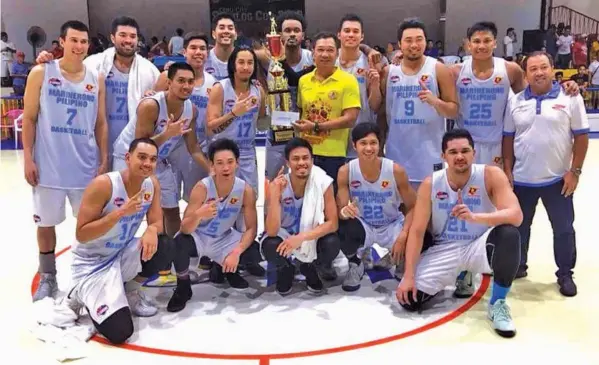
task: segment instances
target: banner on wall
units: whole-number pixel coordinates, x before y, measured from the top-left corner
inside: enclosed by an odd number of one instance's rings
[[[215,17],[223,13],[231,15],[235,21],[237,30],[242,32],[245,37],[263,37],[270,32],[269,10],[275,17],[281,12],[289,10],[298,12],[304,15],[305,9],[305,0],[210,0],[210,7],[211,25]]]

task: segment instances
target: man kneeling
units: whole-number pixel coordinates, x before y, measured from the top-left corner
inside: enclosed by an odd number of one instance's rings
[[[180,233],[175,237],[175,253],[174,264],[177,276],[177,287],[167,306],[168,312],[178,312],[185,308],[186,302],[192,298],[191,283],[189,277],[190,257],[208,257],[214,262],[210,270],[210,281],[219,284],[227,280],[231,287],[238,289],[246,289],[250,285],[238,272],[238,264],[252,252],[248,248],[252,247],[259,255],[257,245],[254,241],[257,230],[256,198],[253,188],[245,181],[236,177],[240,152],[238,146],[230,139],[218,139],[209,146],[208,153],[214,174],[201,180],[193,189],[181,225]]]
[[[85,190],[77,222],[76,233],[77,242],[73,248],[72,272],[74,285],[69,293],[69,299],[86,308],[98,332],[116,345],[125,342],[133,333],[132,311],[136,316],[147,317],[155,315],[158,311],[140,290],[141,284],[172,260],[169,250],[168,236],[163,235],[163,220],[160,199],[160,185],[153,175],[156,167],[158,148],[155,142],[148,138],[133,140],[125,157],[127,166],[124,170],[112,172],[96,177]],[[149,225],[140,239],[134,236],[145,217]]]
[[[379,156],[380,129],[373,123],[359,123],[352,131],[352,141],[358,156],[340,169],[338,175],[338,189],[337,201],[339,209],[341,233],[343,239],[342,250],[349,262],[349,269],[342,285],[343,291],[352,292],[360,288],[365,269],[364,264],[356,254],[361,247],[368,250],[376,243],[390,250],[395,262],[399,264],[404,252],[416,197],[416,193],[411,186],[405,169],[393,161]]]
[[[300,273],[305,276],[308,290],[315,293],[322,293],[323,287],[317,269],[324,272],[323,279],[334,280],[336,275],[326,271],[332,269],[332,263],[339,253],[340,245],[337,233],[338,221],[333,190],[332,179],[321,169],[313,164],[312,146],[304,139],[294,138],[285,145],[285,156],[290,170],[289,174],[279,174],[269,185],[266,197],[265,233],[261,242],[262,252],[266,260],[277,268],[277,280],[276,289],[282,296],[291,292],[295,269],[290,258],[293,254],[300,263]]]
[[[462,271],[466,270],[473,273],[493,273],[493,286],[488,315],[496,332],[503,337],[513,337],[517,333],[505,300],[517,271],[520,260],[520,236],[516,227],[521,224],[523,217],[518,201],[505,174],[498,167],[472,164],[475,152],[472,138],[468,130],[454,129],[445,133],[442,142],[443,157],[449,167],[426,178],[419,188],[413,221],[408,236],[405,273],[396,293],[400,304],[408,310],[418,310],[427,301],[446,287],[455,284],[455,278]],[[433,245],[421,254],[423,239],[430,220]]]

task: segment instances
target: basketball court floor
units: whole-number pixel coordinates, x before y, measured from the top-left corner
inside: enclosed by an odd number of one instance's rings
[[[155,287],[156,280],[147,284],[149,293],[156,296],[160,314],[152,318],[134,318],[136,332],[127,345],[118,348],[104,344],[101,338],[94,338],[81,348],[87,355],[73,364],[155,364],[261,365],[370,364],[459,364],[477,362],[488,364],[558,364],[567,361],[573,364],[599,364],[599,265],[598,239],[595,232],[599,202],[599,140],[591,140],[583,174],[575,198],[578,263],[574,274],[580,294],[573,298],[562,297],[555,282],[551,227],[543,207],[539,206],[532,233],[529,276],[515,282],[508,300],[519,332],[514,339],[502,339],[494,333],[486,317],[491,278],[479,276],[477,294],[469,300],[454,300],[451,287],[435,300],[432,308],[421,314],[408,314],[397,304],[394,293],[398,283],[389,272],[371,271],[364,277],[360,291],[347,295],[339,287],[346,270],[346,259],[340,258],[334,262],[340,279],[330,285],[322,296],[309,295],[300,279],[294,286],[293,294],[283,298],[278,295],[268,279],[250,280],[250,289],[240,292],[203,283],[193,285],[194,296],[184,311],[174,314],[166,312],[166,304],[172,292],[173,286]],[[22,152],[0,151],[0,221],[3,252],[0,262],[4,288],[0,304],[2,364],[28,363],[57,364],[55,348],[38,340],[32,335],[31,292],[37,265],[36,231],[32,217],[31,189],[23,179]],[[57,229],[59,285],[63,292],[68,285],[70,254],[69,247],[74,241],[75,219],[71,217]],[[262,198],[257,213],[262,216]],[[260,160],[264,161],[264,150],[260,150]],[[206,273],[200,272],[200,279],[206,279]]]

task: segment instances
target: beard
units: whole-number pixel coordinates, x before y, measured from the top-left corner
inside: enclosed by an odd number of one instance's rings
[[[134,48],[130,51],[125,50],[123,47],[115,45],[115,49],[117,54],[122,57],[127,57],[125,58],[133,57],[136,53],[136,48],[138,47],[132,47]]]

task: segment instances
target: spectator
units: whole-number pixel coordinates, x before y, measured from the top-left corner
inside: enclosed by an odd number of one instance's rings
[[[424,52],[426,56],[432,57],[434,58],[438,58],[438,49],[434,46],[434,42],[432,40],[428,40],[425,52]]]
[[[576,82],[581,88],[581,89],[584,88],[588,87],[589,81],[589,75],[585,65],[580,65],[578,68],[578,73],[574,74],[570,79]]]
[[[551,24],[545,35],[544,44],[547,53],[551,55],[554,60],[555,60],[557,55],[558,49],[557,43],[558,37],[555,25]]]
[[[573,38],[570,33],[571,33],[571,26],[566,26],[562,35],[560,35],[557,42],[558,48],[558,52],[556,60],[556,65],[558,69],[569,69],[572,58],[571,53],[571,48],[573,44]]]
[[[17,96],[23,96],[24,94],[26,81],[30,67],[24,62],[25,56],[24,51],[16,51],[16,62],[12,63],[11,75],[13,79],[12,86],[13,86],[14,94]]]
[[[589,36],[589,47],[590,45],[589,59],[591,63],[596,60],[599,55],[599,43],[598,36],[597,34],[593,34]]]
[[[555,80],[560,84],[564,82],[563,77],[563,72],[559,71],[557,72],[555,72]]]
[[[176,35],[171,38],[169,44],[168,42],[168,46],[169,54],[170,54],[174,56],[179,55],[181,55],[184,49],[183,45],[184,41],[183,36],[184,31],[180,28],[176,28]]]
[[[595,56],[589,66],[589,74],[590,84],[591,88],[596,89],[592,91],[592,104],[595,109],[599,109],[599,51],[593,55]]]
[[[578,68],[581,66],[585,66],[585,70],[588,60],[588,48],[586,42],[586,35],[577,35],[576,40],[572,47],[572,53],[573,57],[572,61],[574,68]]]
[[[514,28],[509,27],[507,30],[506,35],[504,38],[504,55],[505,59],[509,61],[513,61],[514,60],[515,50],[515,45],[517,42],[517,36]]]
[[[8,37],[6,32],[1,32],[0,50],[1,54],[1,61],[0,76],[2,79],[2,86],[10,86],[10,75],[11,65],[13,61],[13,56],[16,51],[15,45],[11,42],[9,42]]]
[[[55,41],[52,41],[52,48],[51,46],[50,52],[53,56],[53,59],[56,60],[63,57],[63,48],[62,48],[57,40],[53,40]]]

